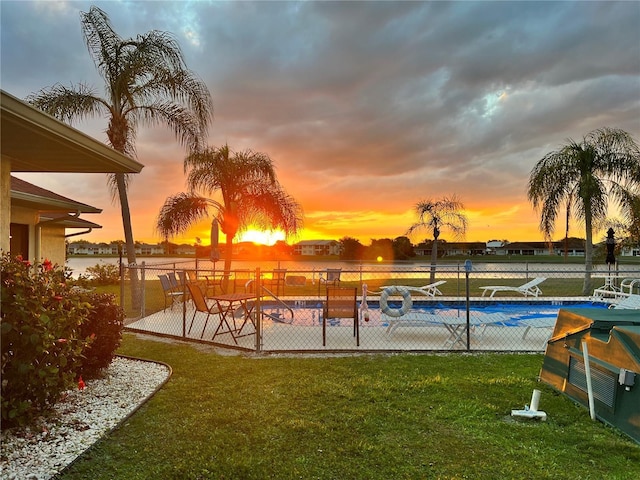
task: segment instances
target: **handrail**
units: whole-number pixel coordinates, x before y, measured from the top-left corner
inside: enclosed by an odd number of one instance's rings
[[[261,309],[261,314],[270,318],[275,321],[283,323],[293,323],[294,317],[294,313],[292,308],[281,299],[274,294],[271,290],[264,286],[262,286],[261,289],[274,299],[276,303],[280,305],[287,310],[288,310],[291,315],[290,321],[285,321],[285,319],[279,315],[276,315],[265,312],[264,309]]]

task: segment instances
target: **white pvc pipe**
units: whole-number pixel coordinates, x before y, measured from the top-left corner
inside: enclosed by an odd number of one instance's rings
[[[538,412],[538,407],[541,394],[540,390],[534,389],[533,392],[530,404],[530,410],[534,412]]]
[[[585,371],[587,387],[588,398],[590,415],[592,420],[595,421],[596,419],[594,399],[592,387],[591,375],[587,343],[583,341],[582,344],[583,354],[585,366]]]

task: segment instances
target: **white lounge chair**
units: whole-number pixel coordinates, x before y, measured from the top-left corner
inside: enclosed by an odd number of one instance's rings
[[[636,294],[631,294],[621,299],[616,303],[610,306],[610,308],[617,309],[640,309],[640,295]]]
[[[519,293],[525,296],[529,296],[538,297],[542,292],[538,286],[547,279],[544,277],[538,277],[518,287],[508,286],[488,286],[480,287],[483,291],[482,296],[486,295],[487,291],[491,291],[491,295],[488,297],[494,297],[496,292],[514,292]]]
[[[386,334],[392,335],[399,327],[426,327],[443,326],[449,331],[449,336],[444,343],[443,348],[448,348],[458,344],[465,345],[465,341],[463,335],[466,331],[467,324],[466,313],[460,316],[431,314],[426,312],[416,311],[412,311],[400,317],[393,317],[382,314],[381,320],[389,325],[386,330]],[[504,325],[510,318],[503,313],[497,312],[493,313],[471,312],[469,324],[472,328],[477,328],[482,327],[481,332],[483,333],[487,325],[496,324]]]
[[[549,334],[549,339],[552,334],[557,320],[557,315],[552,317],[544,317],[531,319],[521,320],[519,324],[526,327],[522,337],[523,341],[531,329],[542,328],[546,328],[550,329]]]
[[[423,294],[427,296],[435,297],[437,295],[442,295],[442,293],[438,287],[446,283],[445,279],[421,287],[407,286],[394,285],[384,286],[380,287],[382,291],[386,288],[392,287],[398,289],[405,289],[409,291],[414,293]],[[370,293],[376,293],[375,291]]]

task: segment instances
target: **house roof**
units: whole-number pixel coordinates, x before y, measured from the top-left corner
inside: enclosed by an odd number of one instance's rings
[[[2,156],[11,159],[11,172],[69,172],[92,173],[139,173],[143,165],[72,127],[63,123],[0,89],[0,147]]]
[[[101,213],[103,210],[65,197],[12,176],[11,177],[10,195],[12,206],[20,206],[46,212],[52,211],[59,212]]]
[[[102,228],[102,226],[93,222],[64,213],[46,213],[40,215],[40,220],[45,222],[49,221],[65,228],[82,228],[97,229]]]

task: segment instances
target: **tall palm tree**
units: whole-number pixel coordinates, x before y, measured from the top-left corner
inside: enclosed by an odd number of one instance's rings
[[[159,233],[167,238],[184,232],[195,223],[212,215],[212,228],[219,228],[226,236],[226,249],[224,269],[227,274],[231,268],[233,240],[237,234],[251,225],[266,229],[282,229],[287,236],[297,233],[302,226],[302,210],[299,204],[287,194],[277,180],[273,161],[265,154],[249,150],[233,152],[225,145],[219,148],[208,148],[189,154],[186,158],[184,164],[189,192],[180,193],[167,198],[159,214],[156,227]]]
[[[464,206],[460,200],[454,195],[450,197],[446,197],[436,200],[424,200],[417,203],[415,207],[419,220],[408,229],[407,235],[411,234],[415,231],[421,229],[425,229],[432,233],[434,240],[432,250],[430,278],[431,283],[435,280],[435,276],[437,260],[438,240],[440,236],[442,229],[447,229],[451,231],[456,238],[463,237],[466,233],[468,222],[466,216],[462,212]]]
[[[109,120],[106,132],[110,144],[116,151],[135,157],[135,137],[139,125],[165,124],[171,128],[180,142],[190,148],[197,148],[205,137],[212,110],[211,98],[207,86],[186,68],[181,50],[174,37],[166,32],[154,31],[129,39],[123,39],[114,31],[106,13],[93,5],[88,13],[80,12],[82,31],[89,53],[105,83],[105,96],[101,97],[91,88],[84,84],[73,85],[69,88],[57,84],[29,96],[27,100],[36,107],[64,121],[71,121],[87,117],[104,116]],[[109,184],[114,200],[118,198],[121,209],[126,246],[127,261],[131,264],[136,264],[134,240],[127,194],[128,176],[122,173],[109,175]],[[135,309],[139,304],[137,273],[132,272],[132,295]]]
[[[591,271],[593,267],[593,247],[592,240],[594,225],[600,224],[606,217],[610,197],[625,211],[630,211],[633,206],[629,203],[634,196],[629,193],[640,188],[640,149],[630,134],[620,129],[602,128],[593,131],[586,135],[580,143],[570,140],[558,150],[548,153],[535,166],[531,172],[528,187],[528,198],[541,213],[540,229],[550,241],[558,213],[566,208],[567,214],[584,222],[586,243],[585,248],[585,277],[583,285],[583,295],[589,295],[591,291]]]

